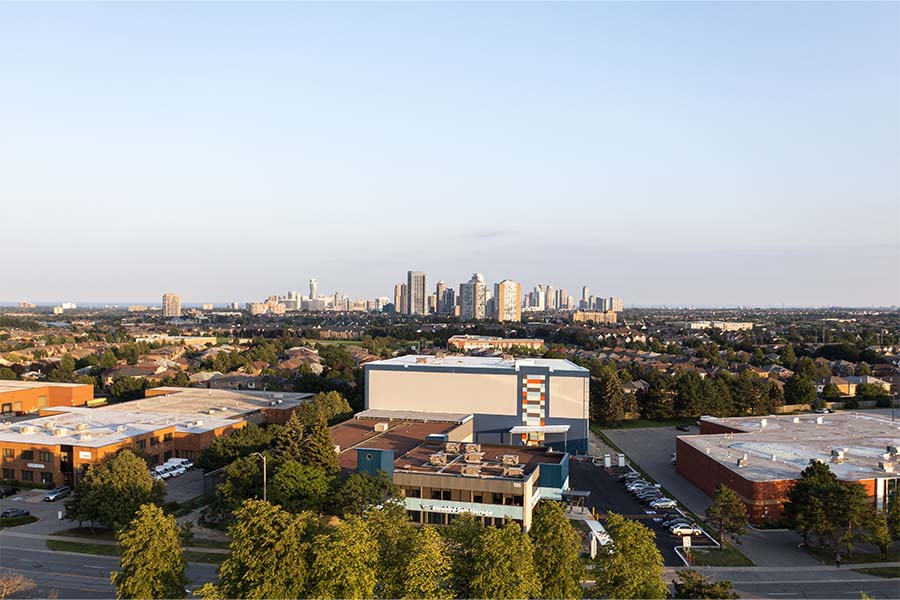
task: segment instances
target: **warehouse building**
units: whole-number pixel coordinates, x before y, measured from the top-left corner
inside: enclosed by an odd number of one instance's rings
[[[332,437],[338,447],[340,464],[343,469],[374,474],[383,470],[401,490],[408,515],[415,522],[437,525],[450,524],[460,513],[472,513],[486,525],[498,525],[510,520],[520,523],[527,530],[531,527],[533,509],[540,499],[562,500],[567,495],[569,483],[568,472],[569,454],[548,448],[472,443],[472,415],[442,413],[420,413],[390,414],[368,411],[331,428]]]
[[[90,405],[94,397],[92,385],[60,383],[36,382],[0,380],[0,411],[4,415],[20,415],[37,412],[42,409],[62,406],[66,407]]]
[[[39,417],[15,423],[0,422],[0,448],[3,480],[48,485],[76,485],[89,464],[100,460],[124,447],[130,447],[145,457],[150,465],[161,463],[173,457],[196,459],[214,438],[251,423],[285,423],[292,410],[312,394],[212,390],[193,388],[160,387],[149,390],[145,399],[94,408],[79,406],[54,406],[41,410]]]
[[[536,447],[545,446],[572,453],[586,453],[588,446],[589,371],[567,360],[547,359],[516,359],[501,357],[422,356],[410,355],[366,364],[366,408],[370,410],[427,412],[444,411],[472,416],[473,442],[485,444],[504,444]]]
[[[700,421],[700,435],[681,436],[676,439],[676,468],[678,473],[712,496],[719,484],[726,485],[738,493],[747,506],[751,523],[763,523],[780,518],[788,491],[813,459],[827,464],[840,481],[862,484],[876,507],[884,507],[887,500],[900,491],[898,480],[900,468],[900,424],[879,416],[855,413],[840,414],[725,418],[702,417]]]

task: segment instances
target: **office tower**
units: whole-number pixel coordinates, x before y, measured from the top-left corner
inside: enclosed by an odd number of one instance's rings
[[[162,309],[163,317],[168,318],[177,318],[181,316],[181,303],[180,298],[177,294],[171,293],[164,293],[162,300]]]
[[[521,284],[508,279],[494,285],[494,306],[495,310],[494,317],[501,322],[517,322],[521,320]]]
[[[555,299],[556,309],[560,310],[564,310],[569,308],[568,303],[568,292],[564,287],[556,291]]]
[[[540,284],[535,286],[531,295],[530,307],[531,307],[537,310],[544,310],[546,305],[547,286],[544,284]]]
[[[430,294],[427,299],[427,314],[437,314],[437,294]]]
[[[460,289],[461,304],[460,317],[463,321],[485,319],[486,301],[486,290],[483,275],[475,272],[469,282],[461,284]]]
[[[408,314],[421,315],[426,314],[427,302],[426,298],[427,294],[426,289],[426,273],[418,271],[408,271],[407,277],[408,309]]]
[[[580,308],[583,310],[588,310],[592,309],[592,301],[590,295],[590,290],[588,286],[583,286],[582,291],[582,298],[580,304]]]
[[[567,304],[568,309],[572,310],[576,308],[575,298],[573,296],[569,295],[568,297]]]
[[[400,286],[401,286],[400,303],[398,310],[399,314],[409,315],[409,306],[408,285],[405,283],[401,283]]]
[[[551,285],[547,285],[545,292],[545,303],[544,310],[554,310],[556,307],[556,298],[554,289]]]
[[[437,284],[435,289],[436,305],[435,314],[448,314],[446,309],[443,303],[444,293],[446,291],[447,287],[444,281],[440,280]]]
[[[438,300],[439,304],[439,313],[443,315],[456,315],[456,303],[457,305],[456,291],[452,288],[446,287],[442,293]]]
[[[393,299],[395,313],[400,313],[403,300],[403,283],[397,283],[394,287],[394,301]]]
[[[608,299],[609,305],[608,309],[616,312],[621,312],[623,309],[623,301],[621,298],[611,297]]]
[[[309,294],[310,299],[316,299],[318,296],[318,284],[317,279],[311,278],[309,281],[309,288],[310,296]]]

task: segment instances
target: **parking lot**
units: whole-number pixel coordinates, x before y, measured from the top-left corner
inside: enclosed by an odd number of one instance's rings
[[[638,521],[655,532],[657,545],[667,566],[680,566],[684,564],[675,552],[675,548],[682,545],[681,537],[673,535],[662,524],[662,515],[673,510],[654,510],[643,504],[627,491],[624,484],[616,478],[617,474],[625,471],[612,467],[608,473],[604,467],[595,465],[590,462],[572,461],[570,465],[570,486],[576,490],[590,491],[590,494],[586,501],[586,506],[594,509],[602,523],[608,513],[613,512]],[[713,542],[705,536],[692,536],[692,547],[713,546]]]

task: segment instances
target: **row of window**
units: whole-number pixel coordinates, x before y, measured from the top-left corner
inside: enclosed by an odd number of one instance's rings
[[[408,510],[406,515],[415,523],[424,523],[434,525],[447,525],[452,523],[459,516],[456,514],[449,514],[432,512]],[[501,517],[492,517],[476,516],[476,520],[480,520],[483,526],[491,526],[502,527],[508,520]]]
[[[16,478],[16,470],[9,468],[2,468],[3,480],[17,480],[25,482],[35,482],[35,471],[29,470],[23,470],[19,471],[20,477]],[[40,478],[40,483],[52,485],[54,483],[53,478],[53,473],[49,472],[39,472]]]
[[[162,439],[162,443],[167,443],[173,441],[174,437],[172,432],[164,434]],[[154,436],[149,438],[150,446],[156,446],[160,444],[160,439],[158,436]],[[145,449],[147,446],[147,439],[142,439],[137,441],[137,445],[139,449]]]
[[[416,487],[414,488],[404,488],[403,490],[405,497],[414,498],[429,498],[435,500],[460,501],[464,502],[483,503],[499,505],[523,506],[524,500],[523,495],[515,495],[511,496],[500,493],[494,493],[470,492],[465,490],[425,489],[424,495],[422,489]]]
[[[34,460],[35,456],[35,452],[32,450],[20,450],[18,458],[24,460]],[[51,462],[54,460],[52,452],[46,451],[38,451],[39,461],[46,462]],[[5,459],[16,459],[16,450],[9,448],[2,448],[2,457]]]

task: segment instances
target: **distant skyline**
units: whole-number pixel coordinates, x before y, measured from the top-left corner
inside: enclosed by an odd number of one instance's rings
[[[622,297],[628,306],[888,306],[900,301],[900,3],[720,3],[0,3],[0,52],[5,58],[0,87],[0,200],[4,264],[0,302],[159,303],[168,290],[190,303],[259,300],[272,293],[307,290],[310,276],[319,279],[319,290],[363,298],[389,295],[410,269],[427,272],[429,293],[440,278],[454,288],[480,271],[490,284],[508,278],[522,283],[524,292],[540,282],[567,288],[577,299],[584,284],[596,295]]]

